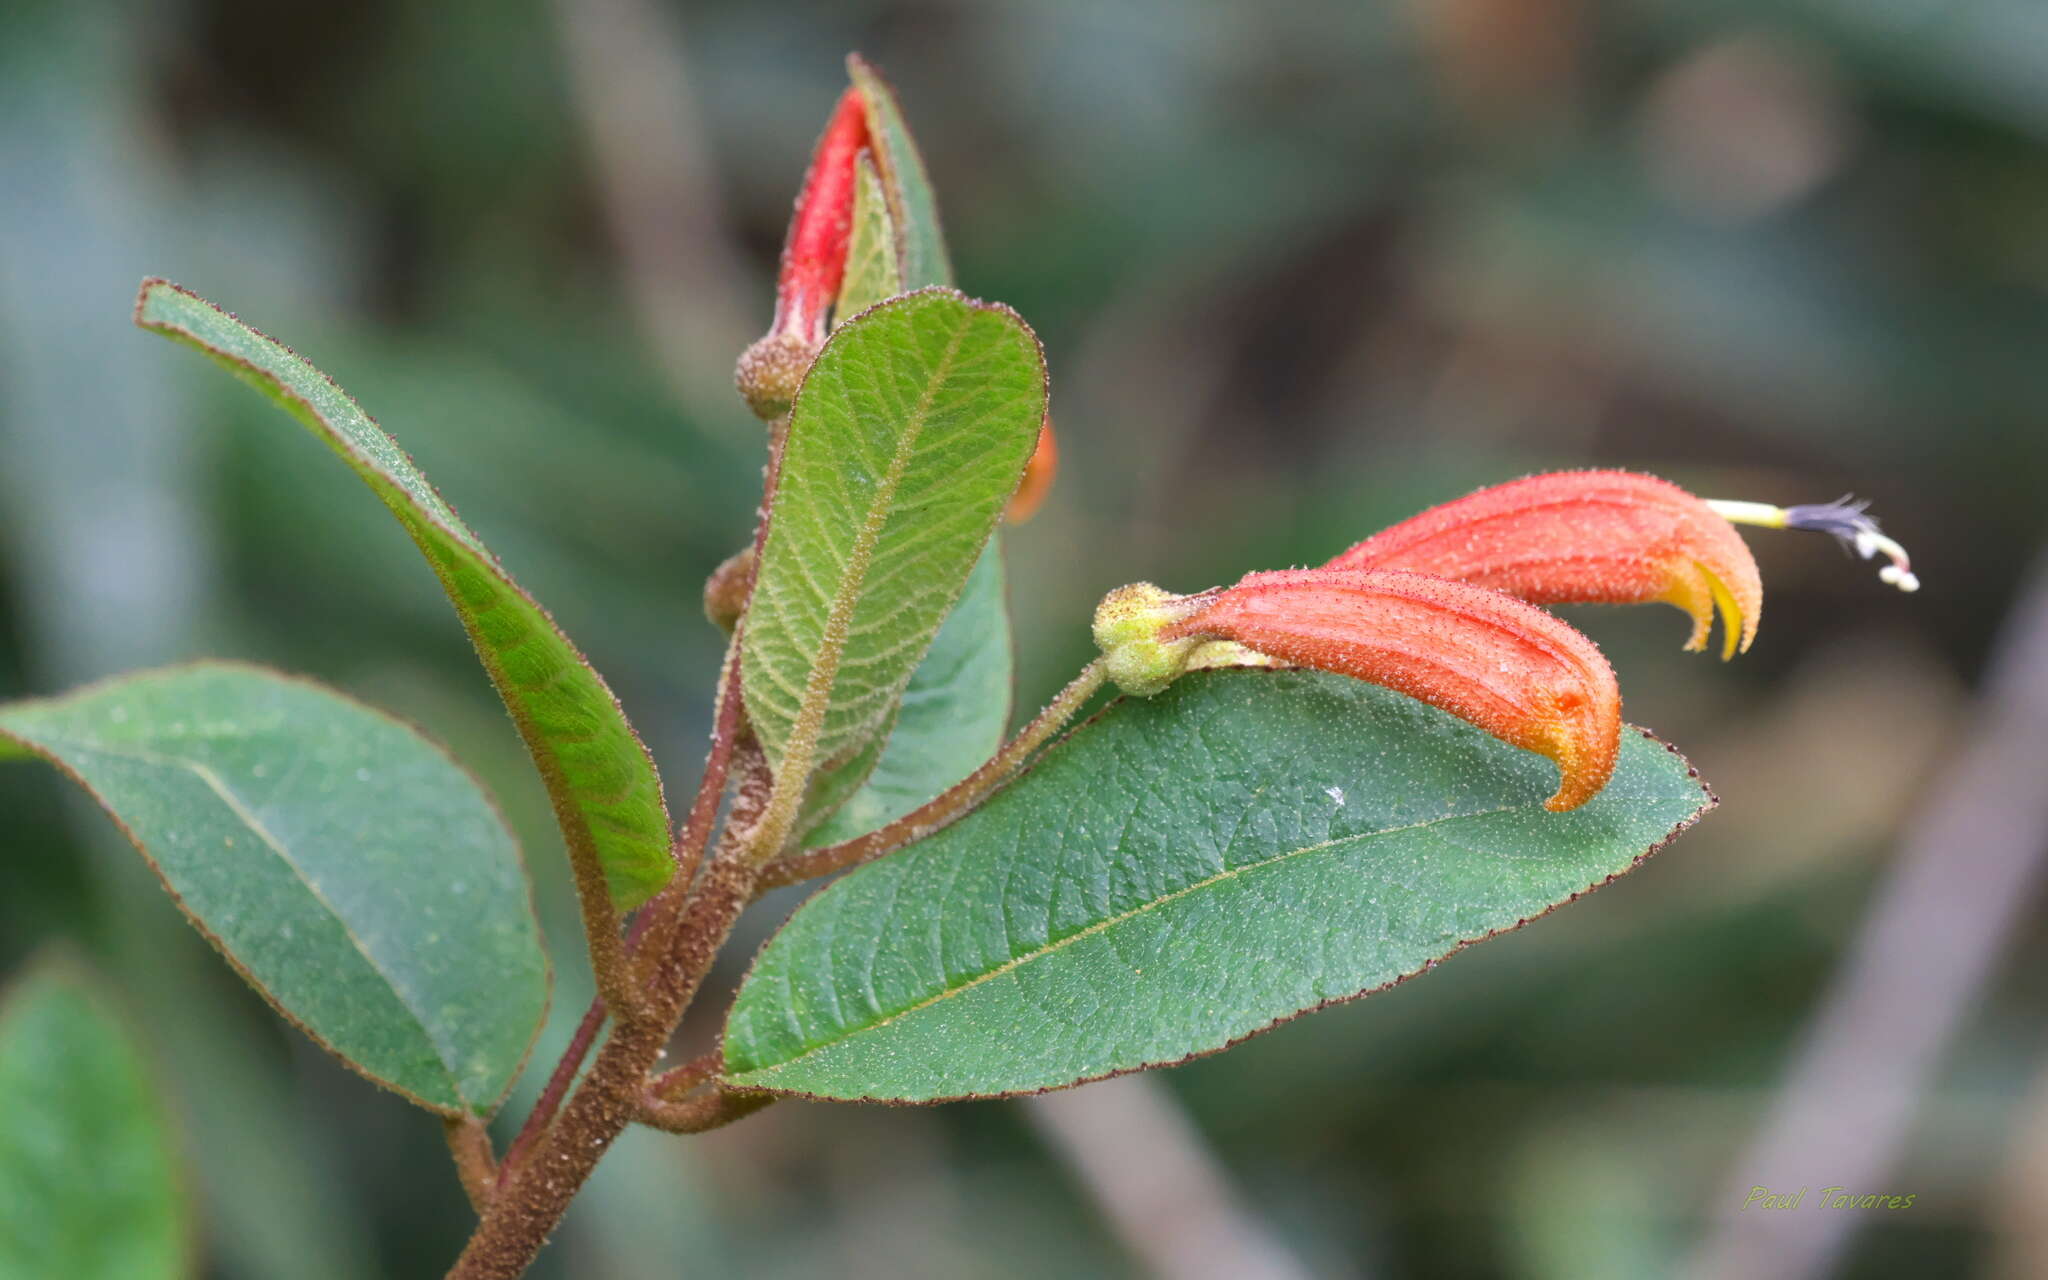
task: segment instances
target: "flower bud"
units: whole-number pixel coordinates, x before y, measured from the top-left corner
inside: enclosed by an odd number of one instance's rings
[[[1329,569],[1409,570],[1496,589],[1534,604],[1667,602],[1689,613],[1694,625],[1686,648],[1704,650],[1717,609],[1724,628],[1723,658],[1748,648],[1755,637],[1762,605],[1762,581],[1748,548],[1731,524],[1702,500],[1660,478],[1621,471],[1545,473],[1487,488],[1428,510],[1363,541],[1327,563]]]
[[[767,423],[789,414],[795,395],[817,351],[791,335],[771,333],[751,344],[738,360],[735,372],[735,384],[743,399],[756,416]]]
[[[1511,745],[1546,756],[1559,767],[1561,781],[1545,807],[1559,812],[1580,806],[1605,786],[1615,767],[1620,741],[1620,696],[1613,671],[1592,641],[1557,617],[1496,590],[1418,573],[1321,569],[1255,573],[1226,589],[1162,604],[1134,600],[1120,617],[1144,618],[1163,609],[1183,616],[1144,635],[1162,670],[1185,657],[1176,646],[1195,640],[1227,640],[1295,665],[1338,673],[1393,689],[1459,717]],[[1098,642],[1103,636],[1103,615],[1098,611]]]
[[[1190,659],[1203,642],[1202,636],[1164,641],[1161,633],[1198,609],[1209,596],[1178,597],[1152,584],[1142,582],[1111,591],[1100,603],[1093,618],[1093,638],[1105,657],[1109,679],[1127,694],[1149,697],[1161,691],[1186,670]]]
[[[830,312],[842,283],[850,239],[858,156],[869,140],[865,105],[858,89],[849,87],[842,96],[820,140],[797,200],[780,262],[775,311],[769,332],[742,355],[735,376],[740,392],[757,416],[770,421],[787,413],[801,379],[826,338]]]
[[[703,593],[703,605],[707,618],[722,631],[731,635],[748,603],[754,583],[756,558],[753,544],[749,545],[720,563],[706,581]]]

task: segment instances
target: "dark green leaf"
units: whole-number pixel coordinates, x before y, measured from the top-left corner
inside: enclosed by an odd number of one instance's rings
[[[515,1077],[546,1010],[549,976],[516,843],[478,784],[438,748],[395,719],[315,685],[246,666],[208,663],[124,676],[59,697],[0,706],[0,733],[52,762],[87,789],[148,859],[188,917],[283,1014],[357,1070],[424,1105],[447,1113],[490,1110]]]
[[[1552,765],[1407,697],[1335,675],[1288,671],[1189,675],[1156,699],[1121,701],[1047,753],[1031,771],[973,814],[916,846],[851,873],[810,900],[765,948],[736,1001],[724,1040],[729,1079],[740,1086],[832,1098],[925,1101],[1037,1091],[1211,1052],[1303,1012],[1384,988],[1472,942],[1514,928],[1630,869],[1712,802],[1681,757],[1645,735],[1628,732],[1614,781],[1586,807],[1561,815],[1541,808],[1556,783]]]
[[[970,302],[952,290],[931,289],[897,298],[865,312],[833,333],[806,377],[793,406],[767,537],[744,631],[742,670],[748,715],[775,769],[796,749],[804,766],[837,764],[869,746],[888,726],[904,687],[963,588],[1031,451],[1045,407],[1044,367],[1036,341],[1022,321],[1005,308]]]
[[[0,1003],[0,1230],[0,1276],[25,1280],[169,1280],[191,1272],[186,1208],[164,1110],[124,1019],[72,962],[43,962]]]
[[[615,903],[622,909],[639,905],[674,874],[668,820],[653,762],[604,682],[541,607],[519,587],[387,434],[336,384],[300,356],[178,285],[153,279],[144,284],[135,310],[138,325],[199,349],[287,410],[347,462],[394,514],[421,549],[444,586],[547,786],[572,856],[601,865]]]

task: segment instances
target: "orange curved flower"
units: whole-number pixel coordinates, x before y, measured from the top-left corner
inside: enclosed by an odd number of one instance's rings
[[[1704,649],[1717,608],[1724,627],[1723,659],[1751,647],[1761,614],[1762,584],[1753,557],[1735,528],[1705,501],[1658,477],[1619,471],[1582,471],[1541,474],[1487,488],[1428,510],[1363,541],[1328,562],[1331,569],[1405,569],[1495,588],[1535,604],[1668,602],[1690,614],[1694,625],[1687,649]]]
[[[1180,597],[1145,582],[1111,591],[1098,606],[1093,625],[1106,676],[1127,694],[1151,697],[1189,670],[1250,665],[1296,665],[1340,673],[1398,690],[1468,721],[1503,741],[1550,757],[1560,768],[1560,784],[1545,806],[1558,811],[1577,808],[1607,784],[1619,752],[1620,698],[1613,671],[1590,639],[1535,604],[1668,602],[1688,612],[1695,624],[1688,648],[1703,649],[1717,610],[1723,622],[1726,658],[1752,642],[1763,602],[1760,577],[1734,523],[1829,533],[1865,560],[1884,556],[1880,579],[1909,593],[1920,586],[1905,550],[1854,500],[1783,508],[1753,501],[1704,501],[1658,478],[1613,470],[1534,475],[1443,504],[1357,544],[1319,569],[1250,574],[1234,586]]]
[[[1043,420],[1034,451],[1026,466],[1018,487],[1007,505],[1004,515],[1005,523],[1021,524],[1029,520],[1038,510],[1054,483],[1058,466],[1058,447],[1050,414]]]
[[[1176,601],[1169,612],[1183,615],[1156,631],[1158,642],[1226,640],[1295,665],[1335,672],[1397,690],[1466,720],[1508,744],[1544,755],[1558,764],[1561,782],[1545,807],[1559,812],[1581,806],[1604,786],[1614,770],[1620,744],[1620,696],[1614,672],[1593,642],[1556,616],[1496,590],[1415,572],[1320,569],[1253,573],[1230,588]]]

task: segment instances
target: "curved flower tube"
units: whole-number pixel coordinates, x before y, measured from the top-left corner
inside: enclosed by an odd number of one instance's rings
[[[1405,569],[1492,587],[1535,604],[1668,602],[1690,614],[1694,625],[1686,648],[1704,650],[1717,609],[1724,629],[1723,659],[1751,647],[1762,609],[1762,585],[1755,561],[1735,528],[1703,500],[1660,478],[1620,470],[1544,473],[1484,489],[1430,509],[1353,546],[1324,566],[1333,569]]]
[[[1416,572],[1323,570],[1253,573],[1232,587],[1179,598],[1144,583],[1112,593],[1097,614],[1096,637],[1107,655],[1111,675],[1128,693],[1154,693],[1190,667],[1213,664],[1217,642],[1240,646],[1268,660],[1339,673],[1396,690],[1464,719],[1509,744],[1546,756],[1558,765],[1561,782],[1545,806],[1555,812],[1576,808],[1602,789],[1613,772],[1620,744],[1620,695],[1613,671],[1593,642],[1561,619],[1501,592]]]

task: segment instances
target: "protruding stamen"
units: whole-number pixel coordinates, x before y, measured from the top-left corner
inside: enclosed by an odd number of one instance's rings
[[[1867,561],[1881,554],[1889,561],[1879,569],[1880,580],[1904,592],[1917,591],[1920,585],[1904,546],[1882,532],[1877,519],[1867,514],[1868,502],[1847,495],[1833,503],[1796,505],[1784,508],[1753,502],[1710,500],[1707,505],[1732,523],[1826,533]]]
[[[1786,528],[1786,509],[1771,504],[1726,500],[1704,500],[1710,509],[1732,523],[1779,529]]]

